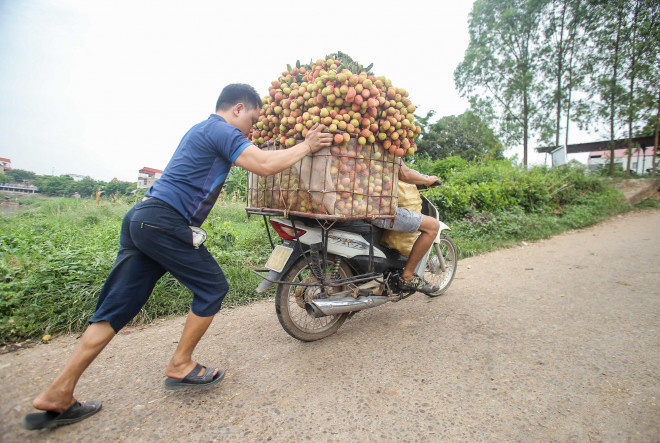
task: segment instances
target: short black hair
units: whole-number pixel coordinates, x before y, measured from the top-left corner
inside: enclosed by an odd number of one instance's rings
[[[223,89],[216,103],[216,111],[222,110],[225,111],[229,109],[238,103],[244,103],[248,109],[261,109],[263,105],[261,98],[252,85],[236,83],[238,84],[229,84]]]

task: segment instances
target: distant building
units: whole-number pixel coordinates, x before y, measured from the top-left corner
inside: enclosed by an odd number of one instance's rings
[[[11,160],[7,158],[0,158],[0,168],[2,168],[2,171],[7,171],[12,169],[11,166]]]
[[[39,192],[37,187],[29,184],[19,183],[4,183],[0,185],[0,192],[4,193],[21,194],[35,194]]]
[[[642,174],[650,172],[653,168],[653,155],[655,140],[654,136],[644,136],[611,140],[605,140],[576,144],[565,145],[565,154],[590,153],[587,164],[590,170],[595,171],[604,168],[608,168],[612,146],[614,149],[615,154],[614,161],[615,166],[627,172],[627,158],[626,149],[630,143],[637,147],[633,149],[630,168],[631,172],[638,174]],[[556,150],[555,146],[535,148],[538,153],[550,153]]]
[[[653,147],[645,149],[634,148],[630,166],[631,173],[642,174],[649,172],[653,167]],[[595,171],[605,168],[609,168],[611,153],[610,149],[601,151],[594,151],[590,152],[587,164],[590,170]],[[614,161],[615,167],[619,168],[624,171],[627,171],[628,160],[628,156],[625,149],[614,149],[615,154]]]
[[[143,188],[147,188],[151,187],[156,180],[160,178],[163,172],[162,170],[158,170],[153,168],[144,167],[139,170],[137,186],[138,189]]]

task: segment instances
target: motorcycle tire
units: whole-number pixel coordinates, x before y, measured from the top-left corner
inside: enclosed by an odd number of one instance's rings
[[[457,249],[452,239],[447,234],[441,234],[439,244],[434,244],[433,248],[428,258],[424,276],[427,281],[441,288],[432,294],[426,294],[430,297],[436,297],[445,293],[453,281],[457,267],[458,256]],[[441,269],[438,257],[441,254],[445,262],[445,272]]]
[[[294,338],[307,342],[319,340],[334,334],[341,326],[350,314],[345,313],[317,318],[307,313],[304,304],[306,300],[315,298],[322,286],[300,286],[285,284],[279,284],[275,300],[276,310],[279,321],[285,331]],[[282,281],[295,282],[301,282],[312,284],[318,282],[309,267],[305,257],[300,257],[282,277]],[[327,259],[328,267],[326,274],[335,278],[347,278],[355,275],[350,267],[341,260],[338,271],[334,269],[336,257],[329,254]],[[325,289],[330,293],[347,290],[346,286]]]

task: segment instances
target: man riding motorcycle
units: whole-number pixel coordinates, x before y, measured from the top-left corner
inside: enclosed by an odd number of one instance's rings
[[[377,219],[371,223],[383,229],[414,234],[420,232],[412,247],[405,268],[398,278],[398,286],[402,291],[419,292],[430,295],[440,290],[439,286],[433,285],[414,273],[416,267],[430,247],[437,235],[439,228],[439,222],[434,218],[406,208],[398,207],[395,220],[383,219]],[[435,186],[439,180],[437,176],[429,176],[418,172],[406,166],[400,158],[398,178],[400,182],[416,185],[425,185],[429,187]]]

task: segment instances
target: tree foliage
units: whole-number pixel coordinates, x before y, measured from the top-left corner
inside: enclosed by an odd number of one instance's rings
[[[70,190],[74,182],[74,180],[69,176],[64,175],[60,176],[39,176],[34,182],[34,183],[42,194],[54,196],[56,195],[61,196],[68,196],[72,194]]]
[[[20,183],[27,182],[36,178],[37,174],[33,172],[20,169],[13,169],[5,171],[8,182],[15,183]]]
[[[484,157],[503,158],[503,146],[499,139],[491,128],[477,115],[471,111],[467,111],[459,116],[449,116],[443,117],[433,124],[428,123],[429,115],[422,119],[424,123],[422,137],[417,141],[418,153],[426,153],[432,159],[438,159],[453,156],[458,156],[468,160],[476,160]]]
[[[103,190],[106,196],[115,196],[127,195],[136,189],[136,185],[132,182],[128,182],[115,180],[107,183],[103,186]]]

